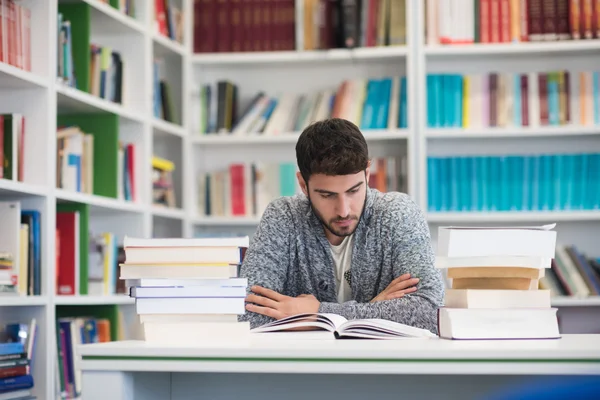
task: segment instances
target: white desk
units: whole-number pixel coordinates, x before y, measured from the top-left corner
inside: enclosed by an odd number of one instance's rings
[[[565,335],[558,340],[498,341],[452,341],[441,339],[369,340],[336,340],[321,332],[253,334],[248,342],[225,344],[207,343],[201,347],[190,347],[155,345],[137,341],[117,342],[79,346],[78,351],[82,355],[83,387],[83,400],[234,399],[365,399],[396,394],[389,398],[431,399],[442,398],[479,399],[499,388],[538,378],[542,374],[556,380],[556,375],[596,375],[600,378],[600,335]]]

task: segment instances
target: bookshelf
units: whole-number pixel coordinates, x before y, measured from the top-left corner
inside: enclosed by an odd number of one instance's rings
[[[194,53],[193,0],[174,0],[173,4],[183,10],[182,42],[167,38],[155,29],[153,1],[135,0],[135,17],[127,16],[113,5],[96,0],[23,0],[18,2],[31,10],[31,72],[0,61],[0,114],[21,113],[25,119],[23,180],[0,179],[0,202],[19,201],[21,208],[40,212],[40,295],[0,297],[0,320],[36,318],[40,326],[35,356],[40,367],[33,371],[37,398],[55,398],[56,317],[71,314],[109,315],[115,321],[119,312],[128,313],[133,309],[131,300],[123,295],[57,295],[54,278],[58,267],[55,258],[57,209],[78,207],[86,217],[90,232],[112,232],[119,243],[125,235],[148,237],[193,236],[207,234],[251,234],[260,220],[260,214],[232,217],[225,215],[204,215],[199,209],[198,177],[212,169],[227,168],[231,162],[295,162],[294,145],[300,130],[293,129],[274,135],[200,134],[200,87],[228,79],[237,85],[240,112],[261,89],[276,97],[286,91],[313,93],[326,89],[336,90],[343,80],[406,76],[406,127],[364,129],[373,156],[404,156],[407,191],[427,211],[427,156],[448,154],[519,153],[523,151],[600,150],[600,125],[485,128],[431,128],[427,126],[426,73],[435,72],[531,71],[597,65],[600,43],[597,39],[575,41],[453,46],[427,45],[423,35],[425,16],[423,3],[405,1],[406,41],[402,45],[348,49],[260,51],[227,53]],[[75,67],[82,88],[71,87],[58,77],[57,21],[58,10],[72,8],[82,16],[76,28],[79,47],[88,55],[91,42],[120,52],[122,64],[122,102],[116,102],[85,91],[85,71],[89,71],[91,60],[82,56]],[[568,211],[426,212],[433,234],[441,224],[536,224],[557,221],[560,241],[577,244],[587,254],[600,257],[595,240],[600,227],[600,210],[572,210]],[[99,140],[94,149],[94,190],[89,194],[57,186],[57,124],[76,124]],[[558,297],[555,302],[575,329],[599,329],[581,322],[598,315],[599,297]],[[174,207],[153,205],[153,155],[173,161]],[[127,201],[119,195],[119,162],[116,150],[121,142],[135,146],[132,168],[133,199]],[[166,111],[155,104],[157,90],[154,65],[159,64],[158,77],[167,84]],[[300,7],[296,7],[296,18],[302,18]]]
[[[182,154],[189,141],[184,109],[187,103],[182,77],[191,59],[190,35],[186,32],[180,44],[156,32],[154,24],[154,2],[135,0],[135,16],[130,16],[118,9],[119,2],[111,0],[109,5],[97,0],[52,0],[40,2],[27,0],[15,2],[30,11],[30,70],[0,60],[0,115],[22,115],[25,121],[23,150],[14,159],[22,158],[22,176],[0,179],[0,203],[17,202],[22,210],[39,211],[39,295],[2,296],[0,300],[0,321],[25,323],[35,317],[38,325],[35,359],[33,394],[39,398],[56,398],[56,320],[60,317],[91,316],[110,320],[110,339],[118,339],[124,330],[126,337],[136,337],[127,322],[134,311],[131,299],[123,295],[81,294],[86,291],[82,284],[75,295],[57,295],[54,276],[59,268],[55,258],[57,241],[55,231],[59,210],[80,210],[80,234],[87,224],[88,233],[112,232],[120,243],[125,236],[186,236],[186,199],[182,194],[183,176]],[[73,190],[72,181],[65,183],[65,175],[57,176],[57,126],[76,126],[93,137],[92,191]],[[104,98],[93,91],[93,59],[89,57],[91,44],[102,46],[120,54],[122,63],[121,100],[117,101],[117,89],[112,87]],[[176,166],[174,177],[177,203],[174,208],[155,206],[152,201],[152,157],[155,153],[172,159]],[[169,122],[153,112],[154,84],[152,62],[158,58],[167,66],[162,77],[168,81],[173,108],[180,112],[176,120]],[[77,84],[73,85],[59,73],[58,10],[71,24],[73,61]],[[131,197],[120,192],[119,147],[124,143],[135,147],[131,164]],[[179,8],[191,9],[191,1],[175,2]],[[79,250],[89,251],[86,243]],[[81,284],[88,278],[81,276]]]

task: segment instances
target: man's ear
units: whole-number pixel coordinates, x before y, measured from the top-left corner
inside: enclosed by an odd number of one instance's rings
[[[307,186],[305,181],[300,172],[298,171],[296,174],[300,188],[301,188],[303,193],[308,197]]]
[[[370,172],[371,160],[369,160],[367,166],[366,171],[365,169],[366,181],[367,187],[369,182],[370,176]]]

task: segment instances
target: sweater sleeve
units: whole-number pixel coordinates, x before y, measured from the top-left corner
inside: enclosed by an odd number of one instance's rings
[[[290,215],[289,208],[285,202],[280,199],[272,202],[266,208],[248,249],[247,250],[240,271],[240,277],[248,279],[247,293],[249,293],[252,286],[257,285],[282,293],[285,286],[290,257],[289,242],[290,228],[292,219]],[[239,316],[238,321],[249,321],[252,329],[272,321],[273,318],[246,310],[244,314]]]
[[[416,204],[412,200],[408,199],[400,203],[392,202],[388,205],[392,208],[382,222],[384,227],[381,238],[389,238],[388,246],[394,246],[391,252],[394,278],[406,273],[421,280],[417,285],[417,291],[398,299],[386,300],[373,303],[360,303],[353,301],[342,303],[321,303],[319,312],[339,314],[348,319],[363,319],[370,318],[385,319],[420,328],[426,329],[437,334],[437,310],[443,301],[444,285],[440,271],[434,267],[434,254],[431,246],[429,229],[426,220]]]

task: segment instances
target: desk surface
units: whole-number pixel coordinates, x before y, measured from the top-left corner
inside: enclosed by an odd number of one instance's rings
[[[193,347],[174,344],[167,345],[147,343],[143,341],[128,341],[83,345],[77,348],[82,357],[82,370],[177,371],[247,372],[249,367],[256,372],[308,372],[312,373],[331,372],[332,365],[340,374],[370,368],[374,371],[423,371],[429,373],[444,371],[449,373],[460,369],[474,373],[498,372],[503,369],[507,372],[526,373],[532,368],[540,373],[551,370],[557,373],[589,373],[600,374],[600,335],[563,335],[562,339],[542,340],[502,340],[456,341],[441,339],[414,338],[397,340],[335,340],[326,332],[281,332],[275,333],[250,334],[248,339],[237,342],[209,342]]]

